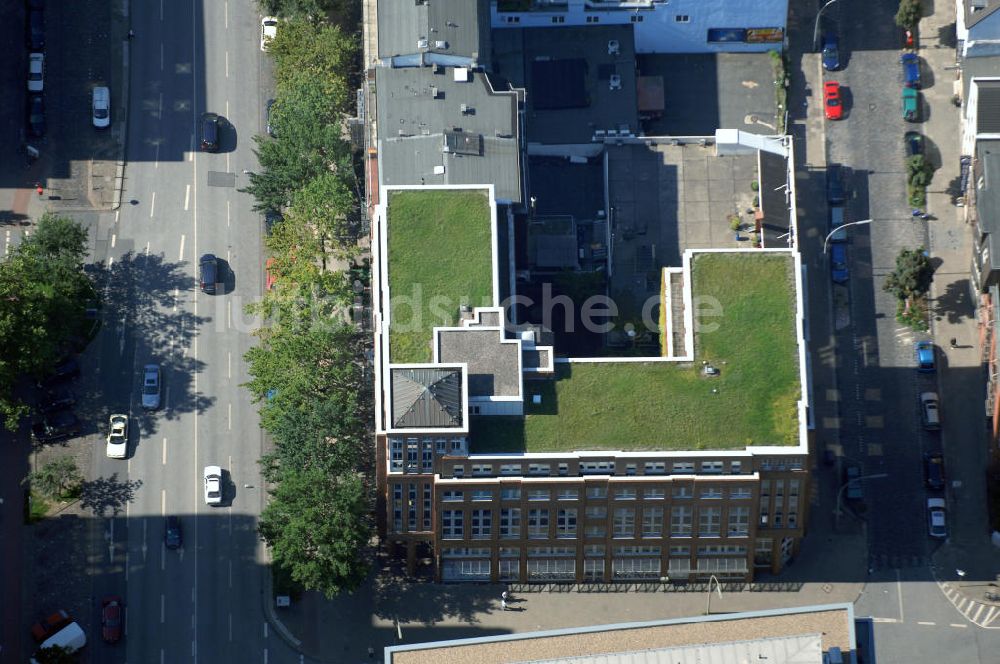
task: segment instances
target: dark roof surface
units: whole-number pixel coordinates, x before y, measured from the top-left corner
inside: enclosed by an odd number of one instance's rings
[[[378,45],[380,58],[425,52],[468,57],[479,64],[488,67],[491,50],[489,0],[436,0],[431,1],[409,0],[395,0],[378,3]]]
[[[979,90],[978,100],[976,132],[980,134],[991,133],[1000,133],[1000,81],[981,81],[976,84]]]
[[[451,368],[434,368],[404,369],[399,368],[391,370],[392,406],[391,420],[393,428],[429,428],[462,427],[462,379],[460,370]]]

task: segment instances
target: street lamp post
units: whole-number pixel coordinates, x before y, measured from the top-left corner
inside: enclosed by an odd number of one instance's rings
[[[828,0],[820,9],[817,14],[815,21],[814,30],[814,50],[818,48],[819,30],[819,22],[822,15],[825,10],[837,0]]]
[[[869,224],[874,220],[870,219],[856,221],[841,225],[830,231],[824,240],[823,249],[823,253],[826,254],[829,241],[833,234],[847,227],[866,224]]]
[[[888,477],[888,473],[877,473],[879,474],[866,475],[851,479],[843,484],[838,491],[837,496],[835,515],[837,525],[839,525],[839,521],[842,511],[842,498],[847,487],[854,483],[869,479],[880,479]]]
[[[721,584],[714,574],[710,576],[708,588],[706,608],[705,615],[711,615],[710,603],[711,605],[712,587],[712,582],[714,581],[716,585],[716,591],[721,599],[722,595]]]

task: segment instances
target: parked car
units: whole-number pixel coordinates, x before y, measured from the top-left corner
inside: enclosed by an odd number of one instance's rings
[[[904,136],[904,140],[906,148],[906,156],[910,157],[924,154],[924,138],[919,132],[913,131],[907,131]]]
[[[917,90],[913,88],[908,88],[904,87],[902,91],[902,107],[903,119],[910,122],[919,122],[919,96]]]
[[[75,414],[67,410],[62,410],[45,415],[32,425],[32,436],[37,442],[44,443],[51,442],[70,437],[80,432],[80,423]]]
[[[276,37],[278,22],[278,18],[271,16],[261,18],[261,26],[260,49],[263,51],[267,51],[270,41]]]
[[[925,392],[920,394],[921,418],[924,429],[929,430],[936,430],[940,429],[941,425],[938,394],[933,392]]]
[[[270,235],[275,225],[283,221],[283,216],[279,211],[273,210],[267,210],[264,217],[265,223],[265,228],[268,235]]]
[[[166,520],[164,536],[164,544],[167,549],[178,549],[182,544],[182,532],[181,523],[179,517],[175,515],[169,515]]]
[[[200,150],[207,152],[217,152],[219,148],[219,139],[221,119],[216,113],[205,112],[201,117],[201,135]]]
[[[931,373],[936,371],[935,354],[935,349],[933,343],[929,341],[920,341],[915,343],[915,353],[918,372],[925,373]]]
[[[143,369],[142,406],[144,409],[151,410],[157,409],[160,405],[161,383],[161,373],[160,366],[156,364],[146,364]]]
[[[111,414],[109,420],[109,432],[106,439],[106,454],[108,458],[122,459],[126,458],[127,454],[128,440],[128,416],[124,414]]]
[[[830,244],[830,251],[831,277],[833,282],[841,284],[846,283],[849,278],[849,272],[847,262],[847,249],[845,244],[839,242]]]
[[[204,469],[204,498],[207,505],[218,505],[222,503],[222,494],[223,490],[222,483],[222,471],[220,466],[206,466]]]
[[[928,527],[930,536],[939,539],[947,538],[946,511],[946,504],[944,499],[940,498],[927,498],[927,509]]]
[[[826,172],[827,186],[827,200],[830,205],[843,204],[846,200],[846,196],[843,181],[842,168],[840,164],[832,163],[827,166]]]
[[[43,96],[35,94],[29,96],[28,107],[28,124],[30,132],[33,137],[40,138],[44,136],[46,131],[46,125],[44,101]]]
[[[103,640],[108,643],[116,643],[121,639],[123,618],[122,601],[121,597],[115,595],[111,595],[102,599],[102,611],[101,615],[102,633]]]
[[[928,453],[923,456],[924,466],[925,484],[929,489],[936,490],[942,490],[945,486],[945,477],[944,460],[943,455],[936,453]]]
[[[44,88],[44,54],[40,53],[31,53],[29,56],[28,69],[27,88],[29,92],[43,92]]]
[[[919,89],[921,86],[919,57],[914,53],[903,53],[900,58],[903,74],[904,87]]]
[[[38,9],[33,9],[29,11],[27,26],[27,43],[29,51],[42,51],[45,47],[44,13]]]
[[[276,136],[273,126],[272,121],[272,109],[275,103],[275,99],[268,99],[266,103],[266,132],[268,136],[272,137]]]
[[[199,261],[199,281],[202,292],[212,295],[216,294],[217,285],[219,281],[218,259],[212,254],[204,254]]]
[[[840,228],[846,224],[846,209],[841,205],[834,205],[829,208],[828,214],[829,224],[830,242],[837,243],[847,241],[847,230]]]
[[[843,118],[843,109],[840,85],[835,81],[828,81],[824,83],[824,107],[825,117],[829,120],[839,120]]]
[[[863,484],[859,481],[852,481],[861,477],[861,471],[859,466],[853,463],[849,463],[845,469],[845,483],[847,483],[846,494],[846,498],[850,500],[863,500],[864,496]]]
[[[823,38],[822,55],[822,59],[823,67],[828,71],[837,71],[840,67],[839,40],[836,34],[832,33],[826,33]]]
[[[94,126],[98,128],[107,128],[110,124],[110,91],[108,87],[102,86],[95,86],[92,91],[92,121]]]
[[[65,610],[60,609],[34,624],[31,629],[32,636],[35,641],[39,643],[45,640],[58,631],[72,620]]]

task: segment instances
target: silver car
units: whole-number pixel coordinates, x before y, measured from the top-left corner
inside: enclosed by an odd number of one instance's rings
[[[142,405],[144,409],[154,410],[160,408],[161,380],[161,373],[160,366],[156,364],[147,364],[143,370]]]

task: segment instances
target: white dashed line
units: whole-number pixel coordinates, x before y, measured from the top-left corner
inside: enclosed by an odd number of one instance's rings
[[[934,622],[922,621],[918,621],[917,625],[929,626],[933,626],[937,624]]]

